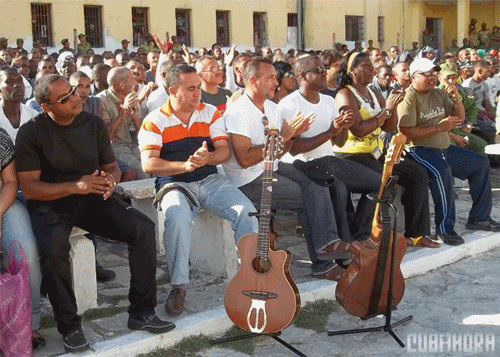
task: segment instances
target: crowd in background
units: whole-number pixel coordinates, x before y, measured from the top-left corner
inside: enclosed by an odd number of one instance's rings
[[[439,66],[426,71],[433,84],[456,102],[463,102],[466,119],[448,132],[452,145],[465,148],[485,157],[485,146],[500,141],[500,107],[497,103],[500,89],[499,62],[500,34],[498,25],[489,30],[484,22],[478,29],[473,18],[469,28],[469,36],[460,48],[454,38],[443,53],[438,52],[438,39],[425,28],[422,37],[422,45],[414,41],[411,49],[403,50],[394,45],[386,52],[374,47],[371,39],[365,49],[358,41],[350,52],[345,44],[338,43],[331,49],[304,51],[291,49],[286,52],[266,46],[238,52],[236,44],[226,52],[217,44],[192,52],[167,33],[165,41],[154,35],[148,35],[145,43],[131,52],[127,38],[121,41],[122,47],[114,52],[105,50],[102,54],[96,54],[82,33],[78,37],[80,41],[76,49],[71,48],[68,39],[61,39],[62,48],[56,53],[47,54],[39,40],[30,51],[23,48],[23,39],[17,39],[15,48],[8,48],[8,39],[0,37],[0,92],[1,100],[0,121],[2,150],[1,165],[2,232],[5,237],[10,225],[30,224],[29,217],[22,203],[22,195],[17,195],[18,182],[12,162],[15,156],[13,143],[20,127],[45,110],[34,95],[38,81],[45,76],[57,73],[68,80],[72,88],[68,96],[59,99],[60,104],[73,95],[77,95],[84,110],[101,118],[108,132],[116,159],[121,171],[121,182],[151,177],[150,173],[144,171],[138,146],[137,135],[146,116],[164,105],[170,96],[163,84],[170,68],[180,63],[185,63],[194,67],[201,80],[202,102],[214,105],[222,113],[242,96],[245,90],[244,67],[251,58],[264,57],[272,61],[277,81],[272,100],[276,103],[302,88],[298,75],[305,65],[303,58],[318,57],[318,65],[310,70],[326,77],[326,86],[319,92],[336,100],[338,108],[356,101],[360,113],[365,103],[380,110],[367,116],[374,119],[383,110],[387,110],[381,124],[376,118],[376,129],[364,130],[352,129],[346,142],[356,142],[375,133],[383,143],[381,152],[386,149],[392,135],[396,134],[395,126],[383,126],[395,117],[396,108],[410,89],[413,73],[421,73],[410,69],[416,60],[426,59]],[[37,331],[40,321],[40,290],[41,278],[34,245],[33,231],[22,233],[26,238],[24,248],[29,258],[33,314],[33,347],[46,343]],[[426,237],[430,232],[425,222],[427,198],[417,197],[408,205],[413,207],[406,225],[408,237]],[[358,68],[362,62],[365,67],[363,82],[380,100],[362,96],[354,98],[345,91],[348,86],[357,84],[358,77],[349,79],[349,67]],[[105,281],[113,278],[114,274],[97,264],[98,279]],[[378,162],[367,162],[360,155],[356,157],[372,170],[381,171]],[[428,180],[425,170],[411,167],[407,176],[418,174]],[[418,186],[415,182],[407,185],[408,192]],[[422,246],[437,247],[437,243],[428,241]],[[341,144],[334,149],[343,157]],[[459,240],[455,237],[448,244],[456,244]],[[497,165],[494,158],[489,158],[492,165]],[[408,244],[419,245],[417,240]]]

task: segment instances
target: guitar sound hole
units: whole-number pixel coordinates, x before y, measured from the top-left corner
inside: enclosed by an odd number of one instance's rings
[[[261,258],[259,257],[257,257],[253,260],[252,265],[253,269],[257,272],[260,273],[264,273],[268,272],[271,268],[271,264],[270,260]]]

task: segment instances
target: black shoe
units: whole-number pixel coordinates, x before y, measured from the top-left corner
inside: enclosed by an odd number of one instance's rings
[[[173,322],[165,321],[160,320],[157,315],[153,314],[152,315],[140,317],[129,317],[128,322],[128,328],[132,330],[142,330],[157,334],[168,332],[176,327]]]
[[[34,350],[40,348],[45,347],[47,343],[44,337],[39,334],[38,331],[32,331],[32,338],[31,336],[32,342],[32,349]],[[38,335],[37,337],[33,336],[33,333],[35,333]]]
[[[443,241],[443,243],[448,245],[457,246],[465,243],[464,239],[454,232],[450,233],[446,233],[444,234],[438,233],[437,236],[439,238]]]
[[[80,352],[85,351],[91,349],[86,339],[83,331],[80,326],[79,330],[74,331],[63,336],[63,340],[65,351],[70,352]]]
[[[491,219],[488,219],[488,220],[480,222],[473,223],[469,222],[466,224],[466,228],[472,230],[480,230],[485,231],[500,232],[500,223],[497,222]]]
[[[116,276],[115,272],[114,271],[105,269],[96,262],[96,280],[99,282],[106,282],[111,280],[115,278]]]
[[[312,265],[312,276],[319,277],[323,276],[335,268],[336,264],[332,261],[326,260],[318,260],[317,263]]]

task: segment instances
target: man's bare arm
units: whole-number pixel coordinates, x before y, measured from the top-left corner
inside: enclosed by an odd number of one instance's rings
[[[104,194],[109,188],[108,179],[99,175],[99,171],[97,170],[91,175],[82,176],[79,180],[75,181],[60,183],[49,183],[40,181],[41,171],[32,171],[20,172],[18,173],[19,179],[24,196],[28,199],[43,201],[50,201],[76,194],[87,194],[91,193],[98,194]]]
[[[230,137],[231,145],[233,149],[235,157],[239,165],[243,168],[248,168],[253,166],[264,160],[263,159],[263,151],[264,145],[253,146],[250,138],[242,135],[235,134],[231,134]]]
[[[422,127],[417,126],[409,127],[399,127],[399,131],[405,135],[410,140],[414,141],[423,139],[431,136],[439,132],[448,132],[449,130],[461,127],[462,121],[464,121],[460,118],[455,116],[450,116],[441,120],[438,124]]]

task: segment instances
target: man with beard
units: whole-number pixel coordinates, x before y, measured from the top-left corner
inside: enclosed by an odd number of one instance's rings
[[[269,100],[273,98],[277,82],[274,68],[270,59],[261,57],[248,59],[241,74],[245,84],[245,93],[227,108],[225,115],[225,124],[230,137],[230,142],[233,154],[229,160],[223,164],[224,171],[229,178],[253,203],[259,210],[262,185],[262,176],[264,171],[262,150],[266,140],[265,133],[266,126],[280,130],[285,152],[289,150],[292,144],[311,124],[313,116],[296,115],[287,122],[283,118],[276,104]],[[341,272],[333,261],[332,255],[338,253],[349,253],[350,245],[339,240],[336,231],[335,219],[328,189],[313,182],[291,164],[280,162],[274,168],[277,181],[273,183],[272,208],[297,212],[299,216],[299,222],[303,229],[312,265],[312,275],[330,279],[338,279]]]

